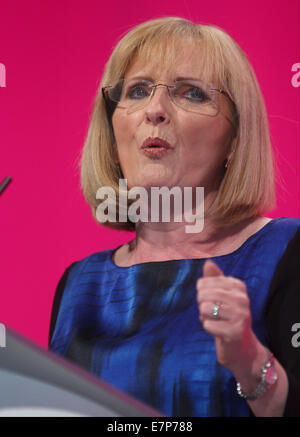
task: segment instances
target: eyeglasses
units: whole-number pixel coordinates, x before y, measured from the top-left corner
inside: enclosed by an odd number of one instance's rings
[[[113,102],[118,103],[118,107],[126,109],[130,113],[143,108],[149,103],[157,87],[167,87],[169,97],[175,105],[187,111],[193,112],[209,116],[216,116],[220,111],[220,94],[224,95],[234,104],[234,102],[229,93],[222,89],[213,88],[212,86],[200,80],[181,80],[175,81],[173,85],[159,84],[155,85],[146,80],[127,80],[121,79],[115,85],[103,87],[102,92],[105,100],[107,103],[107,97]]]

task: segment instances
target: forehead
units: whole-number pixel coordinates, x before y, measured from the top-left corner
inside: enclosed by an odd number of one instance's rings
[[[135,54],[125,73],[125,78],[129,79],[135,76],[144,76],[151,77],[153,81],[166,79],[165,80],[173,81],[178,77],[190,77],[207,81],[212,79],[213,74],[207,67],[206,56],[200,41],[184,40],[186,41],[176,41],[171,44],[148,45]]]

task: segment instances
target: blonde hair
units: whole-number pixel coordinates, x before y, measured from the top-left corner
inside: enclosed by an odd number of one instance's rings
[[[203,65],[203,76],[219,87],[229,92],[235,103],[236,114],[233,113],[236,130],[231,146],[233,153],[215,199],[205,216],[209,216],[216,226],[227,226],[260,214],[273,208],[275,203],[274,163],[267,116],[264,101],[254,72],[245,54],[236,42],[223,30],[215,26],[196,24],[178,17],[166,17],[148,21],[136,26],[119,41],[107,63],[96,97],[90,123],[81,158],[81,184],[85,198],[91,207],[94,218],[100,201],[96,199],[96,191],[103,186],[110,186],[118,193],[119,179],[123,177],[116,162],[115,145],[111,119],[114,108],[108,108],[102,94],[102,87],[109,85],[124,77],[127,69],[135,56],[140,56],[148,62],[163,61],[172,66],[177,53],[178,42],[189,40],[201,43],[201,61]],[[127,223],[116,223],[106,222],[105,225],[118,229],[135,230],[135,225],[128,220]]]

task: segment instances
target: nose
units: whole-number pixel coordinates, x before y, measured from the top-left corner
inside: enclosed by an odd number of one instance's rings
[[[169,96],[167,87],[163,85],[157,85],[153,90],[152,96],[145,109],[145,113],[148,121],[155,125],[160,124],[165,124],[169,123],[170,119],[170,114],[169,114],[171,102]]]

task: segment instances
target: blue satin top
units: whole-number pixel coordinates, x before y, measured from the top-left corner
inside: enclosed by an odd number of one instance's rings
[[[249,416],[249,408],[245,400],[236,394],[236,382],[231,372],[217,363],[214,337],[205,332],[199,319],[199,312],[196,300],[196,280],[202,276],[203,265],[206,259],[185,259],[144,263],[126,267],[118,267],[111,258],[116,249],[95,253],[76,263],[70,270],[62,297],[55,328],[49,348],[53,351],[81,365],[100,378],[155,408],[168,416],[186,417],[201,416]],[[300,226],[300,220],[281,217],[271,221],[253,235],[239,248],[230,254],[212,257],[225,274],[239,278],[246,283],[250,301],[254,333],[266,345],[266,332],[264,322],[264,310],[273,273],[288,243]]]

